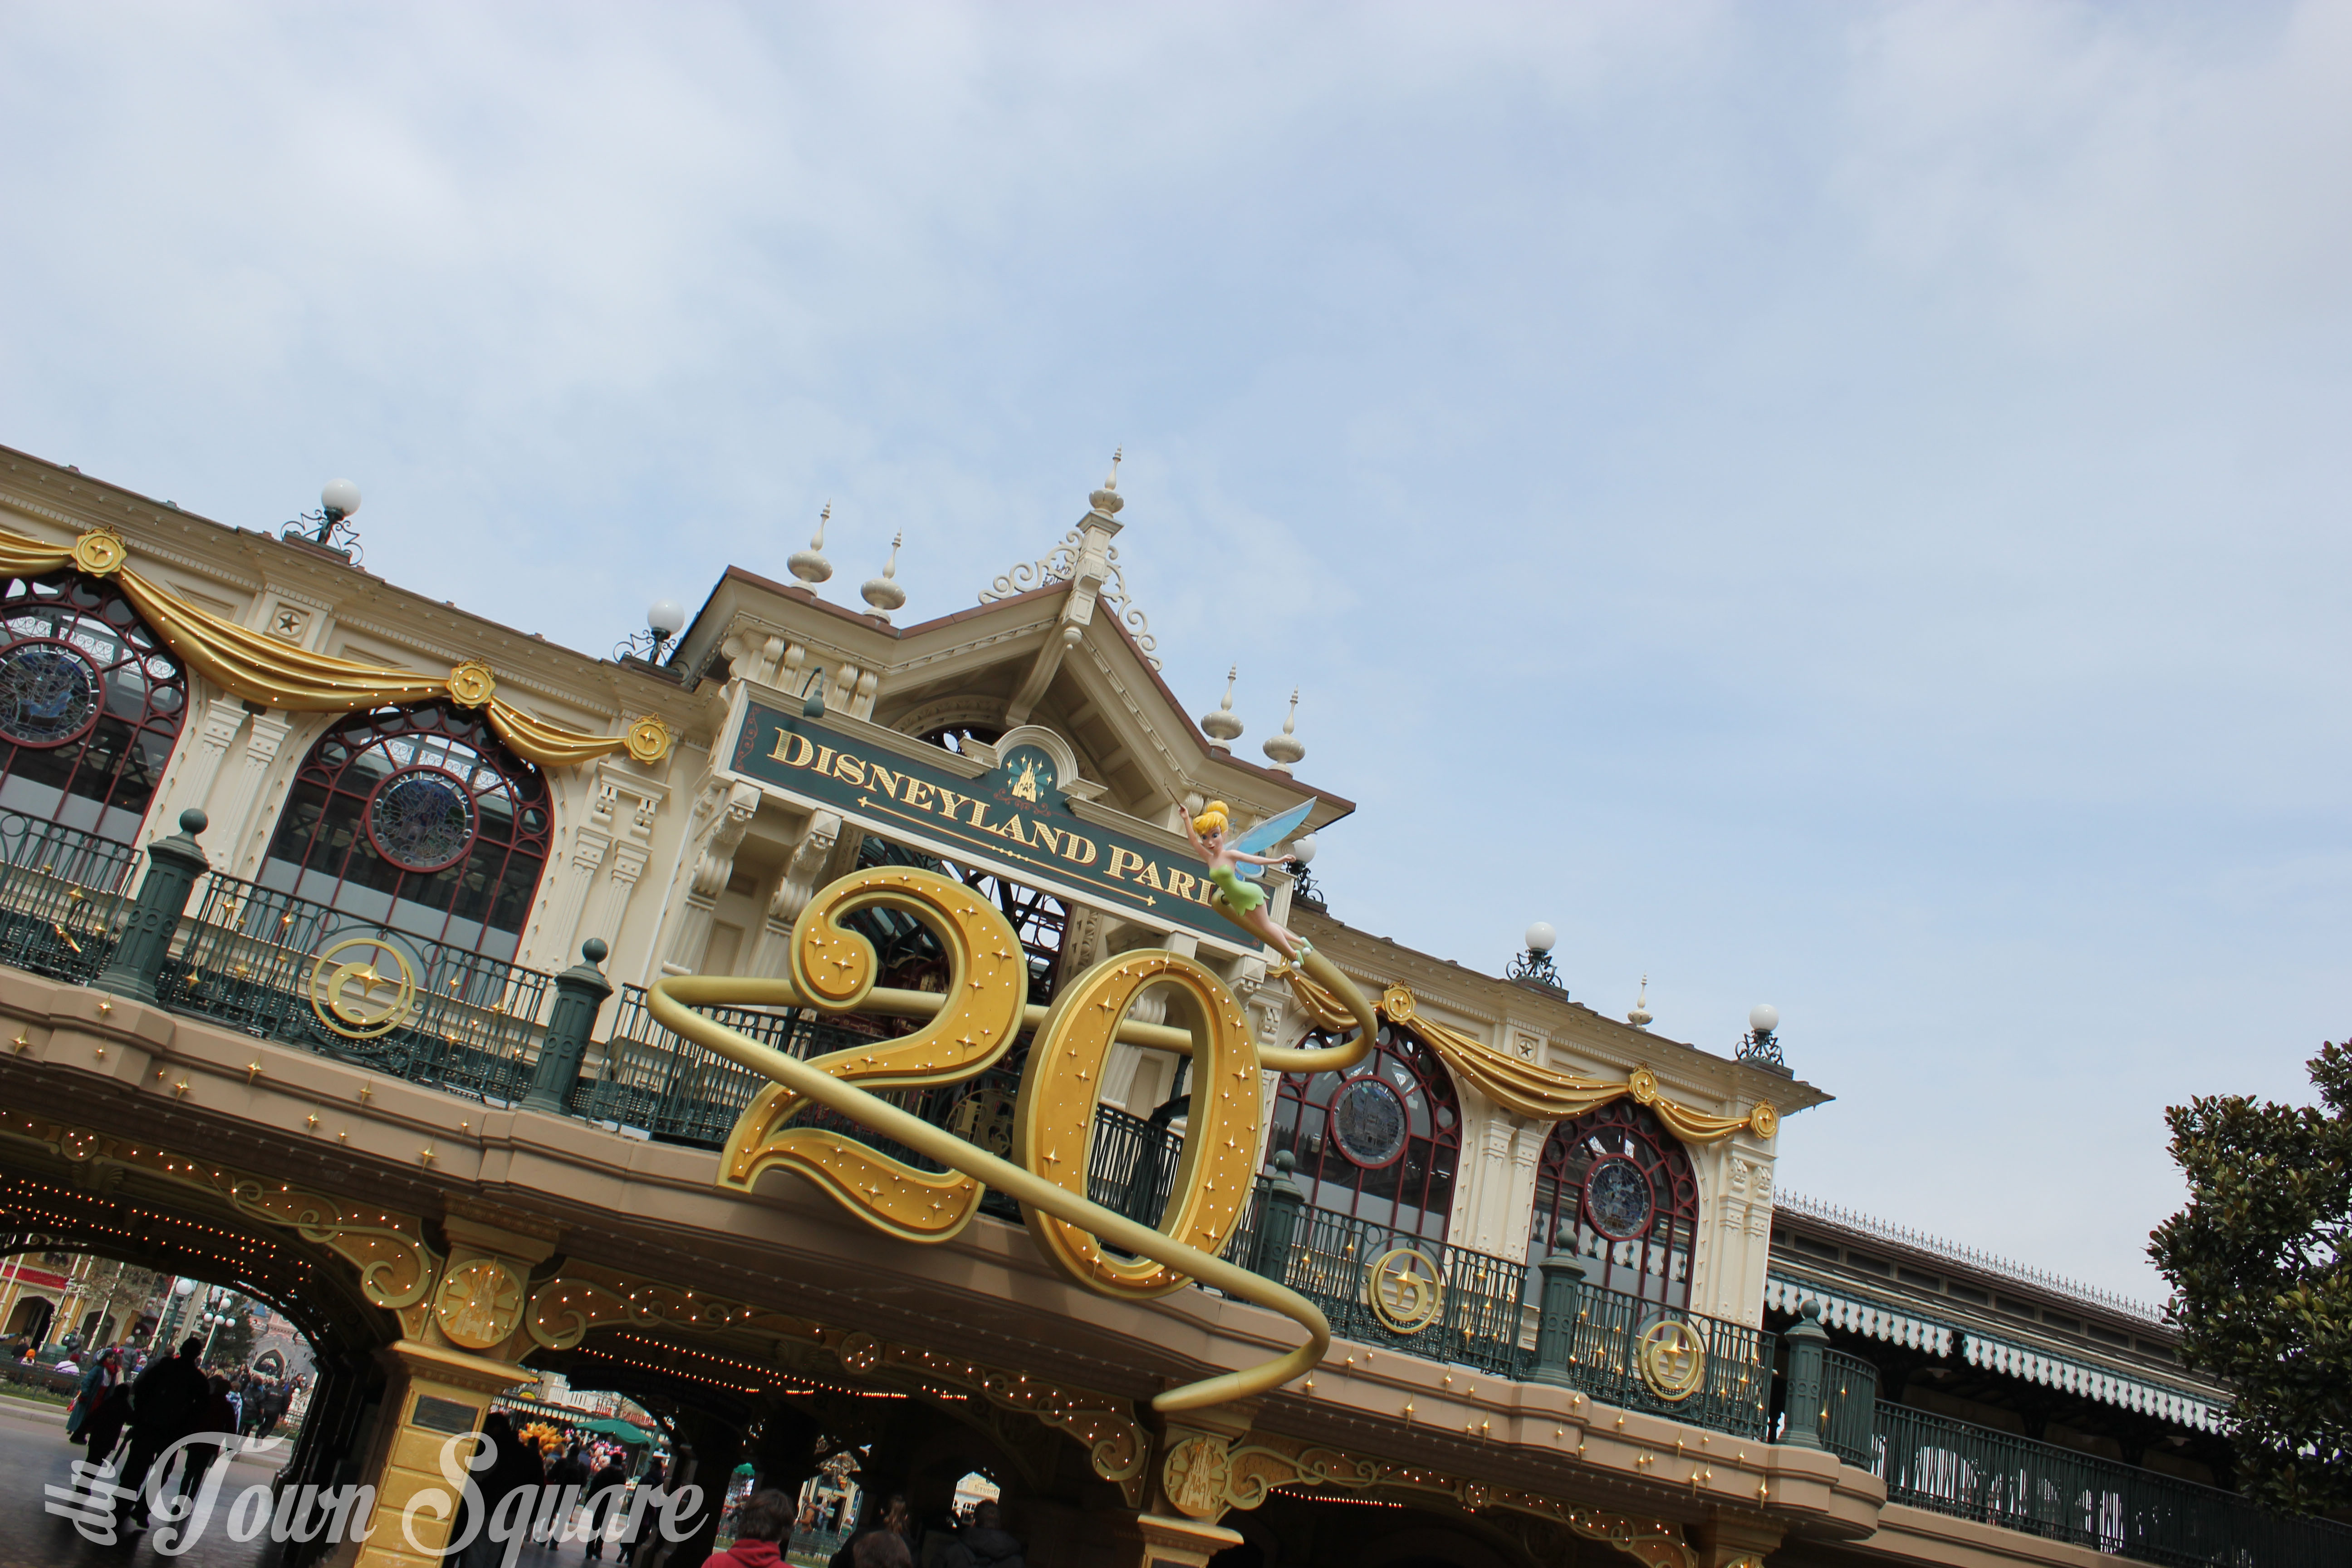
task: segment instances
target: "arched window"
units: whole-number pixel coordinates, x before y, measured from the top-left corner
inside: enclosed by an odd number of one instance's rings
[[[181,730],[186,705],[185,675],[111,583],[64,572],[38,579],[13,579],[0,603],[5,639],[0,639],[0,806],[125,844],[135,842]]]
[[[1346,1074],[1286,1075],[1279,1081],[1266,1159],[1286,1149],[1297,1160],[1296,1174],[1312,1205],[1370,1220],[1417,1237],[1442,1241],[1446,1237],[1460,1150],[1461,1117],[1451,1079],[1431,1049],[1405,1026],[1383,1025],[1376,1050]],[[1337,1041],[1315,1033],[1306,1042],[1309,1049]]]
[[[1570,1250],[1587,1260],[1587,1282],[1674,1307],[1688,1307],[1697,1215],[1697,1183],[1689,1155],[1650,1110],[1629,1099],[1622,1099],[1554,1128],[1540,1156],[1530,1232],[1529,1262],[1549,1254],[1563,1226],[1571,1231]]]
[[[515,957],[550,847],[551,816],[544,775],[499,742],[480,715],[437,703],[353,714],[329,729],[306,759],[289,793],[260,882],[423,939],[506,961]]]

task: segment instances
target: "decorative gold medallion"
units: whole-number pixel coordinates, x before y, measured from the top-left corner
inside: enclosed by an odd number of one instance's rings
[[[107,577],[119,570],[127,561],[127,547],[119,534],[110,528],[99,527],[85,532],[77,539],[72,550],[72,562],[79,571],[95,577]]]
[[[1163,1465],[1163,1484],[1171,1504],[1188,1517],[1213,1521],[1225,1512],[1232,1464],[1226,1443],[1213,1436],[1195,1436],[1174,1446]]]
[[[1696,1331],[1680,1320],[1666,1319],[1654,1323],[1642,1334],[1636,1347],[1636,1363],[1644,1383],[1660,1399],[1678,1403],[1697,1392],[1705,1380],[1706,1357],[1704,1343]]]
[[[625,732],[625,746],[630,756],[640,763],[650,764],[659,762],[668,753],[674,740],[670,731],[661,718],[649,715],[634,720]]]
[[[1392,1022],[1401,1024],[1409,1023],[1414,1018],[1417,1011],[1417,1000],[1410,990],[1400,984],[1391,984],[1383,992],[1379,1004],[1380,1012]]]
[[[1400,1335],[1413,1335],[1434,1323],[1443,1310],[1444,1282],[1439,1266],[1428,1254],[1412,1247],[1396,1247],[1383,1254],[1370,1265],[1366,1273],[1366,1298],[1370,1309],[1384,1325]]]
[[[1627,1077],[1630,1095],[1637,1103],[1646,1106],[1655,1103],[1659,1097],[1658,1081],[1654,1073],[1645,1066],[1639,1066]]]
[[[495,676],[487,664],[478,660],[470,660],[453,668],[448,677],[448,688],[452,697],[461,707],[477,708],[488,702],[496,691]]]
[[[515,1331],[523,1301],[521,1284],[513,1272],[496,1260],[478,1259],[451,1269],[445,1278],[435,1304],[436,1316],[444,1333],[455,1343],[470,1350],[486,1350],[503,1342]]]
[[[1769,1141],[1775,1136],[1780,1114],[1770,1103],[1759,1100],[1752,1108],[1748,1120],[1748,1127],[1758,1138]]]
[[[405,954],[397,946],[379,937],[360,936],[336,943],[317,958],[309,979],[309,997],[314,1013],[328,1029],[351,1039],[374,1038],[391,1032],[407,1019],[415,1008],[416,990],[415,973]]]

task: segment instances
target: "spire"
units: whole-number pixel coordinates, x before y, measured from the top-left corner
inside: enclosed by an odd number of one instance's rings
[[[894,536],[891,553],[881,576],[868,580],[862,585],[861,594],[880,620],[888,621],[890,613],[904,605],[906,598],[905,591],[895,581],[897,557],[903,540],[902,532]]]
[[[1634,1007],[1627,1016],[1628,1021],[1637,1027],[1646,1027],[1653,1020],[1653,1016],[1646,1008],[1646,973],[1642,977],[1641,991]]]
[[[1237,665],[1229,668],[1228,684],[1219,708],[1201,719],[1201,728],[1211,738],[1213,746],[1219,750],[1229,750],[1232,742],[1241,735],[1244,727],[1233,710],[1234,685],[1237,678]]]
[[[1286,773],[1306,755],[1306,747],[1295,736],[1296,718],[1299,691],[1295,688],[1290,700],[1289,709],[1281,733],[1265,741],[1262,748],[1276,771]]]
[[[1101,488],[1090,492],[1089,499],[1092,509],[1108,518],[1117,513],[1125,502],[1117,490],[1118,471],[1123,454],[1123,446],[1115,450],[1108,476]]]
[[[829,579],[834,569],[822,552],[825,531],[830,516],[830,500],[825,503],[808,550],[794,552],[788,559],[788,566],[793,574],[812,589]]]

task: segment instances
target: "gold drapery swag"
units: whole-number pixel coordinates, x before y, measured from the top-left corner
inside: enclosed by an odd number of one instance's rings
[[[1626,1096],[1652,1110],[1667,1128],[1685,1142],[1712,1142],[1744,1129],[1768,1141],[1777,1131],[1778,1112],[1769,1102],[1759,1100],[1745,1117],[1725,1118],[1694,1110],[1661,1095],[1655,1074],[1646,1067],[1636,1067],[1624,1082],[1613,1083],[1556,1072],[1496,1050],[1471,1036],[1421,1016],[1414,994],[1402,985],[1388,986],[1376,1009],[1389,1022],[1407,1026],[1434,1049],[1448,1068],[1500,1105],[1536,1121],[1567,1121]],[[1352,1026],[1352,1019],[1333,996],[1292,967],[1277,969],[1317,1026],[1328,1030]]]
[[[111,578],[161,641],[186,665],[236,697],[280,710],[338,712],[446,698],[467,709],[484,709],[492,730],[518,754],[543,767],[571,767],[624,749],[639,763],[656,763],[668,753],[673,738],[665,721],[652,715],[637,719],[621,735],[598,735],[544,721],[495,696],[495,675],[484,662],[467,661],[439,677],[315,654],[221,618],[166,592],[128,566],[128,549],[119,535],[103,527],[84,533],[67,548],[0,531],[0,573],[34,577],[69,566],[92,578]]]

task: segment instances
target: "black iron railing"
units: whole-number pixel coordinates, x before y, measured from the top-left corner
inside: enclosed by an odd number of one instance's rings
[[[214,871],[178,931],[158,981],[159,994],[175,1010],[205,1016],[255,1035],[348,1059],[404,1079],[486,1099],[512,1101],[529,1082],[551,998],[548,975]]]
[[[1361,1218],[1309,1207],[1286,1176],[1259,1177],[1223,1252],[1314,1300],[1343,1338],[1510,1378],[1559,1377],[1601,1401],[1754,1439],[1766,1434],[1780,1337],[1612,1291]],[[550,976],[213,872],[174,930],[155,983],[172,1008],[466,1095],[512,1102],[529,1084],[547,1027],[554,984]],[[1844,1461],[1884,1477],[1890,1499],[2155,1563],[2260,1568],[2352,1562],[2352,1529],[2319,1521],[2274,1518],[2230,1492],[1876,1400],[1876,1371],[1867,1361],[1814,1343],[1822,1376],[1815,1432]],[[0,963],[87,984],[101,971],[122,927],[140,854],[94,836],[0,811]],[[629,985],[566,1102],[572,1114],[677,1142],[718,1147],[768,1080],[662,1028]],[[1171,1124],[1101,1106],[1088,1161],[1089,1196],[1146,1223],[1159,1223],[1182,1152],[1183,1133]],[[886,1097],[982,1147],[1008,1155],[1022,1055],[1018,1047],[1001,1065],[961,1083]],[[707,1008],[739,1031],[803,1059],[888,1036],[893,1026],[791,1009]],[[821,1110],[809,1118],[929,1169],[930,1163]],[[1015,1214],[993,1194],[992,1212]]]
[[[1867,1360],[1832,1349],[1823,1349],[1822,1403],[1819,1431],[1823,1444],[1845,1463],[1872,1469],[1877,1462],[1876,1417],[1879,1380],[1878,1367]]]
[[[110,961],[141,857],[132,847],[68,826],[0,809],[0,963],[56,978],[87,984]]]
[[[1885,1481],[1889,1500],[2150,1563],[2200,1568],[2319,1568],[2352,1561],[2352,1529],[2321,1520],[2280,1518],[2264,1512],[2240,1496],[2137,1468],[1904,1406],[1884,1403],[1877,1407],[1877,1440],[1884,1450],[1874,1468]]]
[[[1572,1379],[1600,1400],[1624,1408],[1649,1410],[1711,1429],[1759,1439],[1765,1436],[1771,1391],[1773,1337],[1765,1331],[1611,1290],[1587,1287],[1580,1293],[1580,1314],[1571,1353]]]

